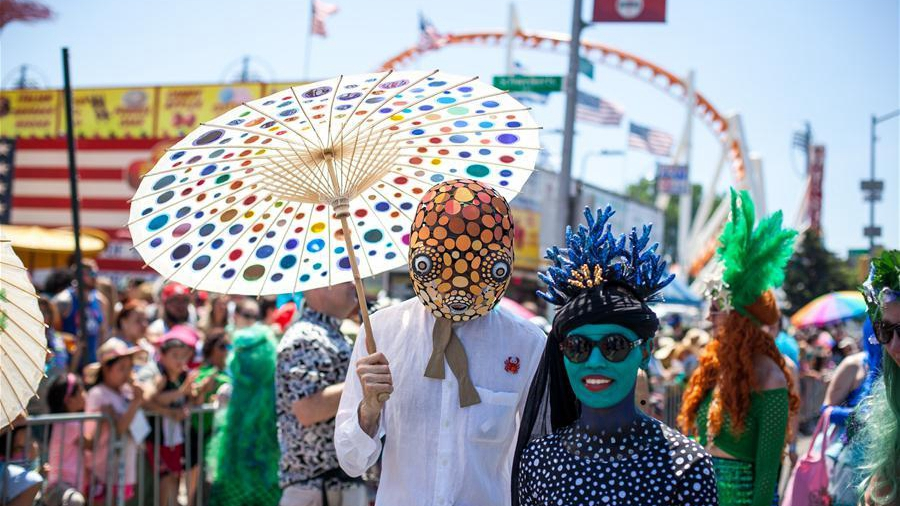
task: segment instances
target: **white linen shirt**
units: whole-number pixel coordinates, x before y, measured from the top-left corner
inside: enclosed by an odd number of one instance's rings
[[[426,378],[424,372],[433,348],[432,331],[435,319],[416,297],[375,313],[371,320],[377,348],[388,360],[395,390],[384,406],[376,439],[369,437],[359,426],[357,408],[363,396],[356,370],[357,359],[366,353],[362,328],[354,348],[336,419],[335,445],[340,466],[351,476],[359,476],[376,462],[382,450],[381,437],[385,436],[381,474],[375,506],[501,506],[510,504],[510,474],[518,427],[532,378],[543,351],[545,335],[537,326],[498,307],[486,315],[453,328],[466,350],[471,378],[482,401],[478,404],[460,409],[457,382],[445,359],[445,380]]]

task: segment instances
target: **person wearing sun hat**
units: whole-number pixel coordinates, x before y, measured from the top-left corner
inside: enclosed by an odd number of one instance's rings
[[[649,245],[651,227],[645,225],[640,235],[634,228],[629,235],[614,236],[609,221],[615,212],[610,206],[597,210],[596,217],[586,208],[587,226],[567,230],[565,247],[549,248],[546,258],[553,262],[547,272],[538,275],[549,287],[538,295],[558,307],[549,336],[531,386],[520,426],[513,465],[512,502],[514,506],[557,504],[584,506],[597,504],[662,505],[717,505],[714,474],[709,456],[699,445],[639,410],[635,403],[638,369],[647,369],[660,321],[648,304],[660,298],[660,291],[674,279],[656,251],[657,245]]]
[[[110,444],[110,426],[89,421],[85,425],[85,437],[93,441],[93,448],[86,458],[92,465],[94,487],[89,491],[90,497],[97,501],[103,500],[109,492],[116,496],[118,486],[109,484],[107,471],[109,462],[117,462],[124,458],[124,493],[126,500],[134,496],[136,483],[137,447],[146,437],[149,427],[141,407],[144,400],[144,389],[133,379],[133,357],[146,352],[140,347],[130,346],[121,339],[113,338],[103,343],[97,351],[99,362],[87,367],[95,373],[85,401],[85,413],[106,413],[115,425],[116,432],[124,437],[124,446],[119,450],[121,454],[112,459],[108,459]],[[115,479],[112,483],[120,483],[117,467],[111,470]]]
[[[194,329],[185,325],[175,325],[168,330],[157,343],[158,349],[158,374],[154,380],[153,393],[149,396],[148,407],[161,416],[161,424],[153,423],[153,431],[148,439],[148,456],[151,465],[160,475],[161,494],[165,501],[173,502],[177,497],[177,488],[181,475],[186,468],[191,469],[199,463],[199,438],[196,429],[191,425],[189,434],[185,433],[184,419],[190,406],[195,403],[196,395],[199,388],[193,383],[197,373],[190,370],[189,365],[195,354],[195,350],[199,337]],[[156,429],[160,429],[160,434],[155,434]]]

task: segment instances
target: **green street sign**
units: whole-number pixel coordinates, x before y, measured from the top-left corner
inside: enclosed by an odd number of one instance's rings
[[[591,79],[595,78],[594,77],[594,65],[591,61],[587,59],[582,56],[579,56],[579,72],[584,75]]]
[[[493,76],[493,85],[497,88],[513,92],[524,92],[547,93],[561,91],[563,78],[560,76],[522,76],[518,75],[512,76]]]

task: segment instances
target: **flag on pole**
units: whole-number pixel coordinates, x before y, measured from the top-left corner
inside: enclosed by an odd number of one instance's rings
[[[325,23],[328,17],[338,12],[339,8],[335,5],[326,3],[320,0],[312,0],[312,14],[311,33],[323,37],[327,37],[326,25]]]
[[[15,21],[21,21],[26,22],[50,19],[54,13],[47,7],[39,3],[25,0],[0,0],[0,30],[9,23]]]
[[[615,104],[601,98],[582,91],[578,91],[576,101],[576,119],[601,125],[616,126],[620,126],[624,113],[622,108]]]
[[[438,49],[444,46],[447,41],[447,37],[439,32],[432,22],[420,11],[419,14],[420,36],[418,45],[421,50],[431,50]]]
[[[628,144],[629,148],[644,150],[652,154],[659,156],[669,156],[673,145],[673,138],[670,134],[644,126],[630,122]]]

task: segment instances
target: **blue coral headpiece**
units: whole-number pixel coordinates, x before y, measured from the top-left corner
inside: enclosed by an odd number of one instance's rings
[[[652,225],[644,224],[640,236],[634,227],[628,235],[614,236],[609,219],[616,213],[610,205],[603,209],[598,209],[595,218],[589,207],[584,212],[588,225],[579,225],[577,233],[567,226],[565,249],[554,246],[548,249],[545,257],[554,263],[546,272],[538,274],[539,278],[549,286],[546,292],[539,291],[538,295],[554,305],[562,306],[582,292],[607,283],[615,283],[629,287],[637,297],[646,302],[660,299],[659,292],[674,279],[674,275],[667,272],[667,263],[656,253],[658,242],[648,247]]]

